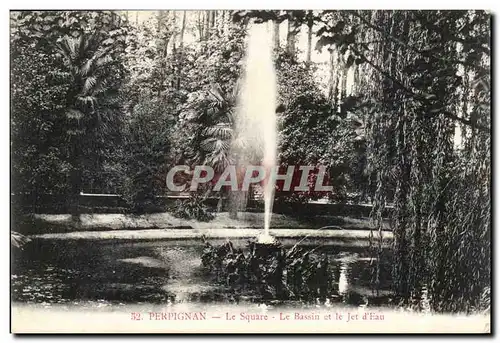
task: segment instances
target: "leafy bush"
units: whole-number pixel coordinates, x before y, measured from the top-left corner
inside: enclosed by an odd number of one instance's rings
[[[170,209],[172,214],[177,218],[188,219],[194,219],[200,221],[206,222],[215,218],[214,214],[210,212],[207,206],[203,204],[203,199],[197,196],[192,196],[189,200],[185,201],[177,200],[174,206]]]
[[[144,96],[134,107],[124,137],[125,144],[123,150],[125,165],[123,179],[123,195],[127,202],[134,212],[142,212],[153,206],[157,206],[157,196],[164,194],[165,172],[167,168],[167,157],[170,150],[171,114],[165,112],[165,103],[160,100]],[[163,129],[158,130],[159,126]]]

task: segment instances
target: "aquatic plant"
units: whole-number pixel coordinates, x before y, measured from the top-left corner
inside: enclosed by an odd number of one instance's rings
[[[203,238],[205,246],[202,256],[202,264],[207,271],[214,276],[216,281],[242,293],[255,295],[262,299],[273,300],[299,300],[309,302],[325,302],[329,295],[334,293],[330,276],[328,259],[326,254],[316,254],[316,248],[307,250],[297,245],[288,249],[279,244],[260,244],[250,240],[247,245],[248,252],[234,248],[233,243],[228,241],[221,245],[215,246]]]

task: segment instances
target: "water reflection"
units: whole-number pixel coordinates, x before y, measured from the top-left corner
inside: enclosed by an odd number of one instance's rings
[[[262,302],[258,295],[250,293],[244,294],[213,282],[201,265],[202,243],[197,241],[189,242],[146,242],[136,243],[36,242],[13,264],[12,287],[13,300],[30,303],[77,303],[84,306],[136,303],[163,304],[170,302],[178,302],[216,303],[220,302],[249,303]],[[372,265],[366,253],[366,248],[353,248],[348,251],[344,248],[330,246],[317,250],[321,254],[326,253],[329,261],[333,293],[327,303],[343,302],[352,305],[363,305],[376,302],[378,296],[384,305],[390,294],[390,266],[385,258],[381,271],[382,291],[378,295],[374,293],[370,287]],[[246,241],[237,241],[234,246],[244,247]]]

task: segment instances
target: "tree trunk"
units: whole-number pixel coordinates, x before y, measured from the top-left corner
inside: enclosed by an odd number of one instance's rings
[[[161,85],[158,89],[158,96],[160,97],[162,93],[162,88],[163,88],[166,76],[165,63],[167,59],[168,51],[168,44],[173,35],[163,35],[163,22],[168,21],[169,11],[158,11],[157,18],[157,29],[158,31],[157,48],[160,53],[162,65],[160,72],[160,77]]]
[[[183,15],[182,20],[180,33],[179,42],[179,46],[182,50],[184,42],[184,37],[186,21],[186,11],[183,11]]]
[[[180,89],[181,81],[182,61],[180,61],[184,58],[183,49],[184,41],[184,37],[186,21],[186,11],[183,11],[183,13],[180,31],[179,36],[179,52],[177,55],[177,59],[178,63],[176,63],[175,71],[176,75],[174,87],[178,90]]]
[[[225,35],[226,33],[226,11],[224,10],[222,10],[220,16],[220,31],[222,35]]]
[[[173,11],[172,14],[172,38],[171,36],[172,42],[172,51],[174,55],[176,50],[178,33],[177,28],[177,11]],[[168,45],[168,40],[167,42],[167,47]]]
[[[311,63],[312,40],[313,24],[313,22],[312,11],[308,11],[308,20],[307,24],[308,28],[307,45],[307,52],[306,63],[309,64]]]
[[[330,102],[334,101],[333,100],[333,94],[334,74],[333,67],[334,55],[334,51],[330,47],[329,52],[329,63],[328,67],[329,75],[327,86],[327,95]]]
[[[338,52],[334,49],[330,49],[329,67],[330,75],[328,85],[328,97],[336,113],[338,109],[338,87],[339,81],[338,64],[339,63],[335,64],[336,59],[338,63]]]
[[[291,19],[288,19],[287,41],[287,52],[292,56],[294,56],[295,52],[295,39],[296,33],[295,29],[294,24]]]
[[[71,168],[69,176],[69,184],[70,188],[69,201],[69,209],[73,224],[79,227],[80,223],[80,213],[79,204],[82,180],[82,169],[83,165],[82,160],[82,145],[83,145],[81,133],[84,128],[81,121],[73,118],[71,119],[68,118],[67,125],[67,135],[70,131],[78,133],[69,135],[68,140],[67,161]],[[75,73],[72,85],[66,95],[66,109],[75,108],[81,110],[76,104],[76,99],[81,89],[84,84],[84,80],[81,78],[80,73]]]
[[[218,213],[222,212],[223,208],[223,197],[222,192],[219,192],[219,199],[217,205],[217,213]]]
[[[228,207],[229,214],[229,218],[232,219],[237,219],[238,215],[239,205],[239,199],[238,195],[239,191],[237,192],[229,190],[229,209]]]
[[[207,40],[210,34],[209,32],[210,28],[210,11],[205,11],[205,27],[204,32],[205,30],[205,35],[204,39]]]
[[[280,46],[280,27],[279,29],[280,23],[279,24],[278,20],[274,20],[273,23],[273,29],[274,47],[277,51],[278,50]]]
[[[350,69],[346,67],[344,63],[342,63],[342,72],[340,90],[340,99],[341,103],[346,98],[347,94],[347,78],[349,70]],[[341,109],[341,113],[343,110],[344,109]]]
[[[199,11],[197,13],[197,19],[196,24],[198,31],[199,36],[199,40],[200,42],[203,41],[203,33],[204,35],[203,28],[204,28],[203,21],[203,12]]]
[[[80,208],[79,204],[81,188],[82,180],[82,172],[81,153],[80,148],[81,144],[80,140],[73,137],[71,145],[72,145],[72,149],[70,159],[70,163],[72,167],[70,175],[71,193],[70,198],[70,211],[73,225],[79,226],[80,222]]]
[[[358,95],[359,93],[359,81],[360,69],[360,65],[355,65],[353,66],[354,70],[353,79],[352,94],[354,95]]]
[[[163,16],[163,11],[159,10],[158,12],[157,10],[157,32],[160,33],[163,20],[164,14]]]
[[[229,23],[231,20],[230,12],[225,10],[222,12],[221,28],[223,36],[224,34],[225,36],[228,32]]]
[[[216,18],[217,12],[218,11],[215,10],[211,11],[211,28],[214,28],[216,25]]]

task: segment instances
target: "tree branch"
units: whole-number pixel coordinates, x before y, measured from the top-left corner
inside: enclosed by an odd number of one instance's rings
[[[442,57],[439,57],[418,49],[403,42],[392,35],[387,33],[381,28],[373,24],[367,20],[361,15],[355,11],[351,10],[347,11],[353,15],[361,20],[361,22],[370,28],[382,34],[386,38],[397,44],[418,54],[422,56],[427,57],[436,61],[444,61],[448,63],[454,63],[461,64],[465,66],[476,66],[476,65],[459,60],[448,60]],[[458,37],[454,37],[455,41],[463,43],[465,39],[459,39]]]
[[[430,94],[418,94],[414,93],[411,89],[407,88],[403,83],[384,71],[381,67],[377,65],[368,59],[358,50],[352,47],[351,46],[351,50],[359,56],[363,57],[364,60],[378,72],[391,81],[403,91],[414,98],[423,102],[428,105],[433,105],[430,101],[436,95]],[[490,128],[473,122],[464,118],[462,118],[450,112],[441,110],[436,112],[437,115],[441,113],[447,118],[458,121],[465,125],[483,132],[490,132]]]
[[[445,117],[454,120],[458,121],[465,125],[469,126],[482,132],[489,133],[491,133],[491,129],[488,127],[478,124],[466,119],[446,111],[442,112],[441,112]]]

